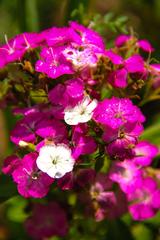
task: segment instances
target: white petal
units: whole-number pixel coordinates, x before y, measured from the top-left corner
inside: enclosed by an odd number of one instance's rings
[[[98,102],[95,98],[87,107],[87,112],[92,112],[97,106]]]

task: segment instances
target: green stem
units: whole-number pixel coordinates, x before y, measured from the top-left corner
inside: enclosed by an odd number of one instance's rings
[[[38,31],[39,29],[38,13],[37,8],[37,0],[17,0],[17,7],[19,19],[19,28],[21,32],[30,31]]]

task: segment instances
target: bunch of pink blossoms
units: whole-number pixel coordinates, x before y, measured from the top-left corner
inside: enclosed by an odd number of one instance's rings
[[[151,166],[153,160],[159,152],[158,148],[147,141],[140,141],[143,130],[143,125],[145,117],[137,105],[140,99],[143,99],[143,91],[150,80],[152,89],[157,87],[160,74],[160,64],[150,64],[148,60],[142,57],[141,52],[150,55],[153,49],[150,43],[146,40],[139,40],[133,36],[120,35],[116,40],[114,48],[106,49],[103,41],[98,33],[75,22],[70,22],[69,27],[59,28],[54,27],[39,33],[23,33],[10,40],[4,45],[0,47],[0,64],[4,77],[2,84],[7,82],[7,88],[1,100],[1,106],[5,107],[8,103],[12,108],[14,114],[21,116],[10,135],[10,139],[15,145],[15,153],[5,159],[2,172],[11,175],[17,186],[19,194],[26,198],[42,198],[50,194],[54,194],[54,189],[71,190],[76,194],[77,204],[81,205],[83,210],[82,215],[92,216],[98,221],[108,218],[118,218],[128,211],[135,220],[143,220],[154,216],[160,208],[160,181],[157,173]],[[55,221],[59,227],[63,225],[65,229],[52,228],[53,232],[46,229],[46,236],[66,234],[67,230],[66,216],[62,212],[62,218]],[[30,222],[36,218],[37,210],[42,207],[37,206],[33,212],[33,219],[29,219],[26,224],[28,230],[32,236],[36,235],[36,240],[41,233],[31,227]],[[54,209],[57,203],[53,203]],[[87,210],[83,209],[87,204]]]

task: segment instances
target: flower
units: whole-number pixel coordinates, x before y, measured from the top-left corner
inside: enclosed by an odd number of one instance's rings
[[[64,109],[64,118],[65,122],[69,125],[76,125],[80,123],[84,123],[90,121],[92,117],[94,109],[96,108],[97,104],[97,100],[95,99],[91,101],[92,100],[88,97],[90,96],[86,96],[86,97],[74,107],[68,107]]]
[[[29,153],[23,158],[18,166],[13,172],[12,174],[13,180],[17,183],[18,191],[23,197],[27,198],[31,197],[36,198],[41,198],[46,196],[49,190],[50,185],[55,181],[46,174],[40,171],[39,170],[37,167],[36,160],[38,155],[36,154],[38,153]]]
[[[140,185],[142,181],[142,171],[130,160],[126,160],[122,162],[121,163],[120,161],[114,162],[111,168],[109,176],[112,181],[118,183],[123,192],[128,193],[133,192],[135,187]]]
[[[13,172],[17,167],[18,166],[20,165],[20,160],[16,155],[12,155],[10,156],[9,156],[5,159],[3,164],[2,171],[4,174],[8,174],[9,175],[13,173]]]
[[[73,150],[72,148],[73,153],[72,154],[74,157],[74,159],[77,159],[80,155],[91,154],[96,151],[97,147],[97,145],[93,137],[87,135],[88,130],[87,127],[81,124],[80,124],[73,127],[72,136]]]
[[[68,106],[75,106],[77,103],[78,102],[82,100],[84,96],[84,85],[82,79],[78,78],[76,79],[72,79],[65,82],[65,84],[58,84],[53,88],[50,90],[49,94],[49,98],[50,102],[54,105],[60,105],[64,107],[64,108]]]
[[[53,236],[60,236],[62,237],[66,235],[68,230],[68,226],[66,214],[62,207],[56,202],[50,202],[46,205],[39,203],[35,204],[33,210],[32,214],[25,222],[25,228],[27,232],[33,239],[38,240],[43,240]]]
[[[56,49],[51,47],[49,48],[43,48],[41,54],[41,60],[37,60],[35,68],[37,72],[41,72],[47,74],[47,76],[54,79],[62,75],[67,74],[72,74],[73,72],[73,71],[70,65],[65,59],[61,53],[64,48],[65,47],[57,47]]]
[[[118,129],[118,128],[126,125],[144,122],[145,119],[143,115],[138,107],[132,104],[131,100],[126,98],[121,98],[113,97],[110,99],[106,99],[99,103],[94,112],[93,118],[99,123],[103,124],[114,129]]]
[[[132,56],[125,60],[122,59],[122,57],[116,54],[110,50],[108,50],[107,52],[106,50],[106,55],[115,66],[116,64],[116,69],[111,71],[108,76],[108,82],[113,86],[119,88],[123,88],[127,87],[128,81],[127,83],[128,75],[129,74],[131,74],[135,76],[136,73],[138,78],[139,74],[141,79],[142,78],[143,79],[145,77],[146,73],[144,65],[144,61],[142,57],[140,55],[136,54],[132,55]],[[118,65],[118,70],[117,68]]]
[[[159,190],[156,181],[151,178],[152,177],[148,177],[146,178],[145,178],[140,186],[135,186],[134,191],[131,192],[133,193],[128,194],[128,200],[132,202],[129,207],[129,211],[134,219],[137,220],[141,221],[152,217],[154,216],[160,207],[160,188]]]
[[[82,43],[87,45],[91,47],[91,48],[94,47],[98,47],[96,48],[100,50],[98,51],[104,51],[105,47],[104,41],[103,40],[101,36],[96,32],[91,29],[87,28],[82,25],[81,25],[74,21],[71,21],[70,23],[70,27],[77,33],[81,36],[81,39]]]
[[[135,146],[134,150],[135,154],[134,160],[133,158],[134,163],[136,163],[138,165],[143,166],[147,166],[151,164],[152,160],[158,153],[158,148],[154,145],[150,143],[147,141],[141,141]]]
[[[63,54],[68,61],[71,62],[75,70],[81,70],[87,67],[95,67],[98,60],[97,56],[96,55],[94,50],[89,47],[84,45],[80,46],[79,45],[77,46],[70,46],[64,49]]]
[[[69,149],[67,145],[63,144],[58,144],[56,145],[50,145],[42,146],[42,148],[40,150],[39,155],[36,161],[37,163],[38,168],[43,172],[47,173],[50,177],[55,178],[60,178],[64,176],[67,173],[72,171],[75,162],[71,154],[71,150]]]

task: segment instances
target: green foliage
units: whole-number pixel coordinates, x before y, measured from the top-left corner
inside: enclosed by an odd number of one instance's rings
[[[1,182],[0,191],[0,202],[1,204],[14,196],[17,195],[17,190],[15,185],[11,179],[10,177],[4,175],[0,175],[0,184]]]
[[[101,34],[102,34],[103,36],[104,32],[108,31],[108,30],[113,32],[114,33],[121,32],[125,34],[127,34],[128,33],[126,25],[128,21],[128,17],[126,16],[120,16],[116,17],[114,13],[110,12],[103,16],[100,14],[96,14],[93,18],[93,28]]]

